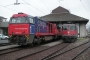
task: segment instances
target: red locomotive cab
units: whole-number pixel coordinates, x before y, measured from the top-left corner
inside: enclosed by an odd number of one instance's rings
[[[77,28],[75,24],[64,24],[62,27],[62,37],[66,42],[70,42],[74,41],[77,37]]]
[[[27,40],[30,39],[28,37],[30,33],[30,24],[26,23],[29,21],[27,21],[27,17],[26,14],[21,14],[23,13],[19,14],[14,14],[10,19],[8,27],[8,34],[10,39],[10,43],[18,44],[23,45],[23,44],[27,44]]]
[[[66,36],[72,36],[73,34],[73,36],[77,34],[77,30],[75,26],[76,25],[63,25],[62,30],[62,34]]]
[[[10,35],[14,34],[15,35],[28,34],[29,34],[29,24],[27,24],[27,19],[26,14],[21,14],[23,13],[20,14],[19,12],[18,14],[14,14],[10,19],[8,29],[8,34]]]

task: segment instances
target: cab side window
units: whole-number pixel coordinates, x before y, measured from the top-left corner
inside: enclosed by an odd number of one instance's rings
[[[75,26],[70,26],[70,30],[75,30]]]
[[[64,30],[68,30],[67,27],[68,26],[63,26],[62,29]]]
[[[29,22],[33,24],[34,24],[34,19],[33,18],[29,18]]]

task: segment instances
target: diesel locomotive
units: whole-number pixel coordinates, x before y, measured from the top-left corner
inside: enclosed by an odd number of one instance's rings
[[[57,39],[60,35],[61,37],[61,30],[58,26],[57,28],[57,25],[49,22],[44,21],[36,17],[34,17],[30,15],[23,13],[19,13],[17,14],[13,14],[13,16],[11,16],[8,27],[8,32],[10,43],[21,45],[34,44],[36,43],[39,44],[42,42],[46,41],[45,37],[51,37],[53,39]]]

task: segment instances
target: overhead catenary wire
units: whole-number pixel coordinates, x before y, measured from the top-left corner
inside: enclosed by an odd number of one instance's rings
[[[21,1],[23,1],[27,4],[31,6],[41,12],[45,14],[45,13],[32,5],[27,2],[23,0]]]
[[[31,9],[29,8],[31,7],[26,7],[30,9],[29,10],[36,14],[38,14],[38,13]],[[24,2],[23,4],[25,4]],[[21,4],[21,3],[20,2],[20,4]]]
[[[65,0],[68,7],[69,12],[70,12],[70,8],[66,0]],[[60,0],[58,0],[58,2],[59,2],[62,7],[64,5],[60,2]],[[64,1],[62,0],[61,1]]]
[[[88,1],[88,0],[87,1],[88,7],[90,6],[89,2]]]
[[[4,14],[0,12],[0,16],[4,15]]]
[[[10,5],[5,5],[5,7],[10,6],[15,4],[8,4]]]
[[[9,6],[14,5],[26,4],[26,3],[15,3],[13,4],[5,5],[5,7]],[[29,4],[27,4],[27,5],[28,5]]]
[[[2,5],[0,5],[0,6],[8,9],[13,11],[17,12],[19,12],[15,10]]]
[[[82,5],[85,9],[89,15],[90,15],[90,14],[87,9],[83,4],[81,1],[81,0],[80,1]]]
[[[80,1],[81,3],[86,10],[89,16],[90,16],[90,14],[86,8],[81,1],[81,0]],[[90,20],[86,26],[89,27],[87,28],[89,31],[90,26],[89,28],[90,25],[89,26],[90,22]],[[89,5],[89,4],[88,3],[88,5]]]
[[[47,9],[51,12],[51,11],[43,1],[41,0],[41,2],[45,5]]]
[[[69,10],[70,12],[70,8],[68,4],[67,0],[65,0]]]
[[[57,1],[61,4],[59,5],[63,6],[61,2],[58,0]]]
[[[16,3],[13,4],[5,5],[5,7],[13,5],[17,5],[24,4],[28,5],[29,4],[23,3],[21,3],[17,4],[19,3],[15,4]],[[38,14],[38,13],[34,11],[29,8],[30,7],[26,7],[30,9],[30,12],[31,11],[36,14]]]
[[[33,10],[28,7],[26,8],[29,8],[29,10],[33,12],[35,14],[39,14]]]

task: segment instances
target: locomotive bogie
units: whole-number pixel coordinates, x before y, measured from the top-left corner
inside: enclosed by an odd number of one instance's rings
[[[77,38],[76,36],[62,36],[62,37],[65,43],[66,42],[71,43],[71,42],[75,42]]]
[[[12,43],[20,45],[25,45],[29,44],[33,42],[34,35],[12,35],[9,40],[10,40],[10,43]]]

